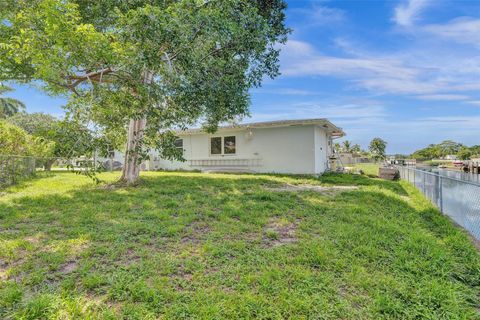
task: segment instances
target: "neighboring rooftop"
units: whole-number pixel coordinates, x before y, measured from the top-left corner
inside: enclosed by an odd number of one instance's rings
[[[309,119],[287,120],[270,121],[262,122],[249,123],[229,125],[227,126],[220,126],[218,131],[228,131],[240,129],[259,128],[285,127],[290,126],[317,125],[321,126],[327,129],[332,135],[337,137],[341,137],[346,136],[342,128],[336,126],[327,119],[325,118],[317,118],[315,119]],[[178,134],[196,134],[205,133],[204,129],[198,128],[190,129],[178,132]]]

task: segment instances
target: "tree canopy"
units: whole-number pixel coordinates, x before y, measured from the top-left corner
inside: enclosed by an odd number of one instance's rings
[[[249,99],[249,88],[259,86],[264,76],[274,77],[278,75],[278,49],[275,44],[285,42],[289,31],[284,25],[284,10],[286,6],[283,0],[219,0],[215,1],[195,0],[151,0],[139,1],[105,0],[3,0],[0,9],[0,78],[27,82],[39,79],[48,93],[70,95],[67,107],[71,118],[88,126],[96,125],[101,130],[115,136],[128,133],[127,155],[133,156],[136,167],[147,147],[156,147],[165,158],[177,157],[172,129],[182,129],[200,122],[207,131],[214,131],[220,122],[229,121],[248,115]]]
[[[477,145],[470,147],[464,145],[450,140],[446,140],[438,144],[431,144],[426,147],[416,151],[412,154],[412,158],[419,160],[423,160],[438,159],[446,157],[448,155],[456,155],[459,159],[463,160],[467,160],[473,157],[480,155],[480,146]]]
[[[116,141],[107,135],[104,135],[100,132],[96,132],[76,122],[65,120],[60,120],[50,115],[42,113],[21,113],[8,118],[7,121],[21,128],[34,137],[39,138],[52,143],[52,149],[51,156],[65,159],[82,156],[92,156],[95,151],[102,155],[106,155],[110,151],[119,147],[124,140]]]
[[[48,114],[42,113],[18,113],[7,119],[7,121],[25,130],[29,134],[36,136],[47,137],[48,133],[52,128],[58,121],[55,117]]]
[[[23,81],[40,80],[47,92],[54,94],[71,94],[67,108],[71,117],[77,121],[91,122],[109,132],[126,133],[128,123],[133,119],[142,119],[149,125],[137,137],[146,137],[134,145],[138,149],[153,145],[167,156],[172,142],[170,130],[195,125],[200,121],[206,130],[214,132],[220,122],[229,121],[248,115],[249,99],[248,88],[259,86],[264,76],[274,77],[278,75],[278,49],[275,44],[285,42],[289,31],[284,25],[284,10],[286,6],[283,0],[219,0],[215,1],[193,0],[168,1],[163,0],[135,1],[107,0],[4,0],[0,9],[2,21],[0,28],[0,79]]]

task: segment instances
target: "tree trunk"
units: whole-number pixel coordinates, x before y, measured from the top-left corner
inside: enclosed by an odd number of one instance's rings
[[[143,138],[144,131],[146,127],[146,119],[140,119],[136,120],[132,119],[130,121],[127,139],[125,158],[122,174],[120,181],[127,184],[133,184],[137,182],[139,177],[140,170],[139,147],[140,149]]]
[[[51,171],[52,166],[56,160],[57,159],[48,159],[44,164],[44,170],[47,171]]]
[[[141,119],[130,119],[125,156],[125,161],[120,181],[127,184],[133,184],[138,181],[140,172],[140,166],[139,151],[141,150],[145,128],[147,122],[146,118]],[[153,80],[153,73],[149,71],[144,71],[142,74],[144,84],[151,84]]]

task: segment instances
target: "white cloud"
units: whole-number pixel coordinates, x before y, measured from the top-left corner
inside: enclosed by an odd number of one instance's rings
[[[438,37],[443,38],[447,40],[451,40],[459,43],[472,44],[480,48],[480,19],[469,17],[460,17],[455,19],[454,19],[445,24],[434,24],[423,26],[422,29],[424,31],[432,34]]]
[[[259,112],[253,112],[252,117],[253,121],[285,119],[320,118],[328,118],[337,121],[339,120],[350,123],[357,123],[360,121],[364,123],[373,119],[383,119],[387,114],[383,105],[376,101],[364,101],[366,102],[333,104],[325,101],[316,101],[309,101],[297,103],[276,104],[274,108],[270,105],[268,109],[274,109],[276,112],[272,114]]]
[[[414,24],[419,17],[421,12],[430,4],[435,2],[428,0],[408,0],[408,1],[400,5],[395,8],[395,14],[393,20],[399,25],[406,28],[404,30],[418,37],[433,36],[444,40],[473,45],[480,48],[480,19],[477,17],[464,16],[453,19],[445,23],[427,24],[423,25],[419,24]]]
[[[396,75],[393,77],[400,79],[408,79],[415,76],[418,72],[414,69],[402,66],[400,62],[393,60],[365,59],[363,58],[341,58],[323,55],[310,56],[307,63],[299,59],[297,63],[293,63],[288,67],[283,70],[283,74],[292,76],[301,75],[367,75]]]
[[[314,6],[313,10],[309,10],[310,14],[310,18],[314,24],[323,24],[339,22],[343,21],[345,18],[345,14],[342,10],[335,8],[331,8],[324,6]]]
[[[343,10],[337,8],[333,8],[322,5],[314,4],[311,8],[305,9],[306,8],[298,9],[291,9],[290,13],[301,17],[302,25],[300,26],[306,27],[336,25],[345,21],[346,18],[345,13]]]
[[[413,25],[414,21],[418,19],[421,13],[425,8],[429,2],[428,0],[407,0],[407,1],[397,6],[395,9],[393,20],[399,25],[407,27]]]
[[[473,101],[468,101],[467,103],[478,106],[480,106],[480,100],[471,100]]]
[[[252,90],[252,93],[267,94],[287,95],[298,96],[307,96],[316,95],[317,93],[306,90],[291,88],[260,88],[258,89]]]
[[[316,52],[314,48],[307,43],[299,41],[289,41],[286,46],[282,49],[281,62],[281,71],[283,75],[296,77],[307,76],[331,76],[345,78],[357,86],[378,93],[406,93],[421,94],[434,93],[441,84],[428,82],[421,79],[422,75],[425,71],[423,67],[411,67],[405,64],[403,60],[396,57],[381,57],[372,55],[368,56],[366,55],[350,57],[335,57],[326,55]]]
[[[419,99],[424,100],[437,100],[450,101],[463,100],[468,99],[468,96],[464,95],[450,94],[434,94],[430,95],[424,95],[418,96]]]
[[[376,57],[368,58],[361,57],[345,58],[329,56],[316,52],[314,48],[308,43],[296,40],[290,40],[282,49],[282,65],[286,65],[282,69],[282,74],[289,76],[322,75],[342,75],[363,74],[390,75],[394,74],[395,78],[406,79],[416,76],[419,72],[415,69],[404,66],[401,61],[395,59],[381,58]]]
[[[418,120],[420,121],[414,121],[417,123],[421,123],[422,126],[426,126],[430,125],[432,130],[438,129],[441,125],[444,130],[447,129],[462,133],[462,135],[470,135],[473,139],[472,131],[467,129],[478,129],[480,126],[480,116],[442,116],[440,117],[430,117],[423,119]]]
[[[405,95],[412,94],[420,94],[433,93],[445,88],[441,83],[430,82],[421,80],[416,77],[412,77],[407,79],[403,78],[398,78],[393,75],[387,75],[383,77],[374,77],[358,79],[353,81],[355,83],[359,86],[373,92],[376,92],[380,94],[401,94]]]
[[[306,57],[312,56],[314,54],[315,50],[313,46],[306,42],[291,39],[290,41],[289,39],[286,45],[281,47],[282,56],[288,59],[300,59]]]
[[[439,46],[425,46],[421,45],[390,54],[371,52],[364,50],[355,50],[356,46],[343,39],[338,40],[342,48],[348,48],[346,57],[332,56],[316,51],[314,47],[307,43],[297,40],[289,41],[282,50],[281,57],[281,71],[284,76],[297,77],[304,77],[327,76],[345,79],[358,88],[365,89],[377,94],[391,94],[414,95],[423,100],[455,100],[468,99],[466,95],[457,94],[457,92],[466,92],[480,89],[478,78],[480,71],[480,65],[478,55],[475,51],[461,51],[454,48]]]

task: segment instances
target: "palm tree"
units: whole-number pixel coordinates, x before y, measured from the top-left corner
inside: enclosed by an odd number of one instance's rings
[[[21,111],[25,110],[25,106],[22,102],[15,99],[14,98],[4,97],[3,94],[13,91],[13,89],[1,83],[0,84],[0,118],[4,118],[9,117]]]
[[[343,143],[343,151],[347,153],[350,153],[352,151],[351,148],[351,142],[347,140],[346,139]]]
[[[361,146],[358,144],[354,144],[351,148],[352,153],[360,154],[361,152]]]

